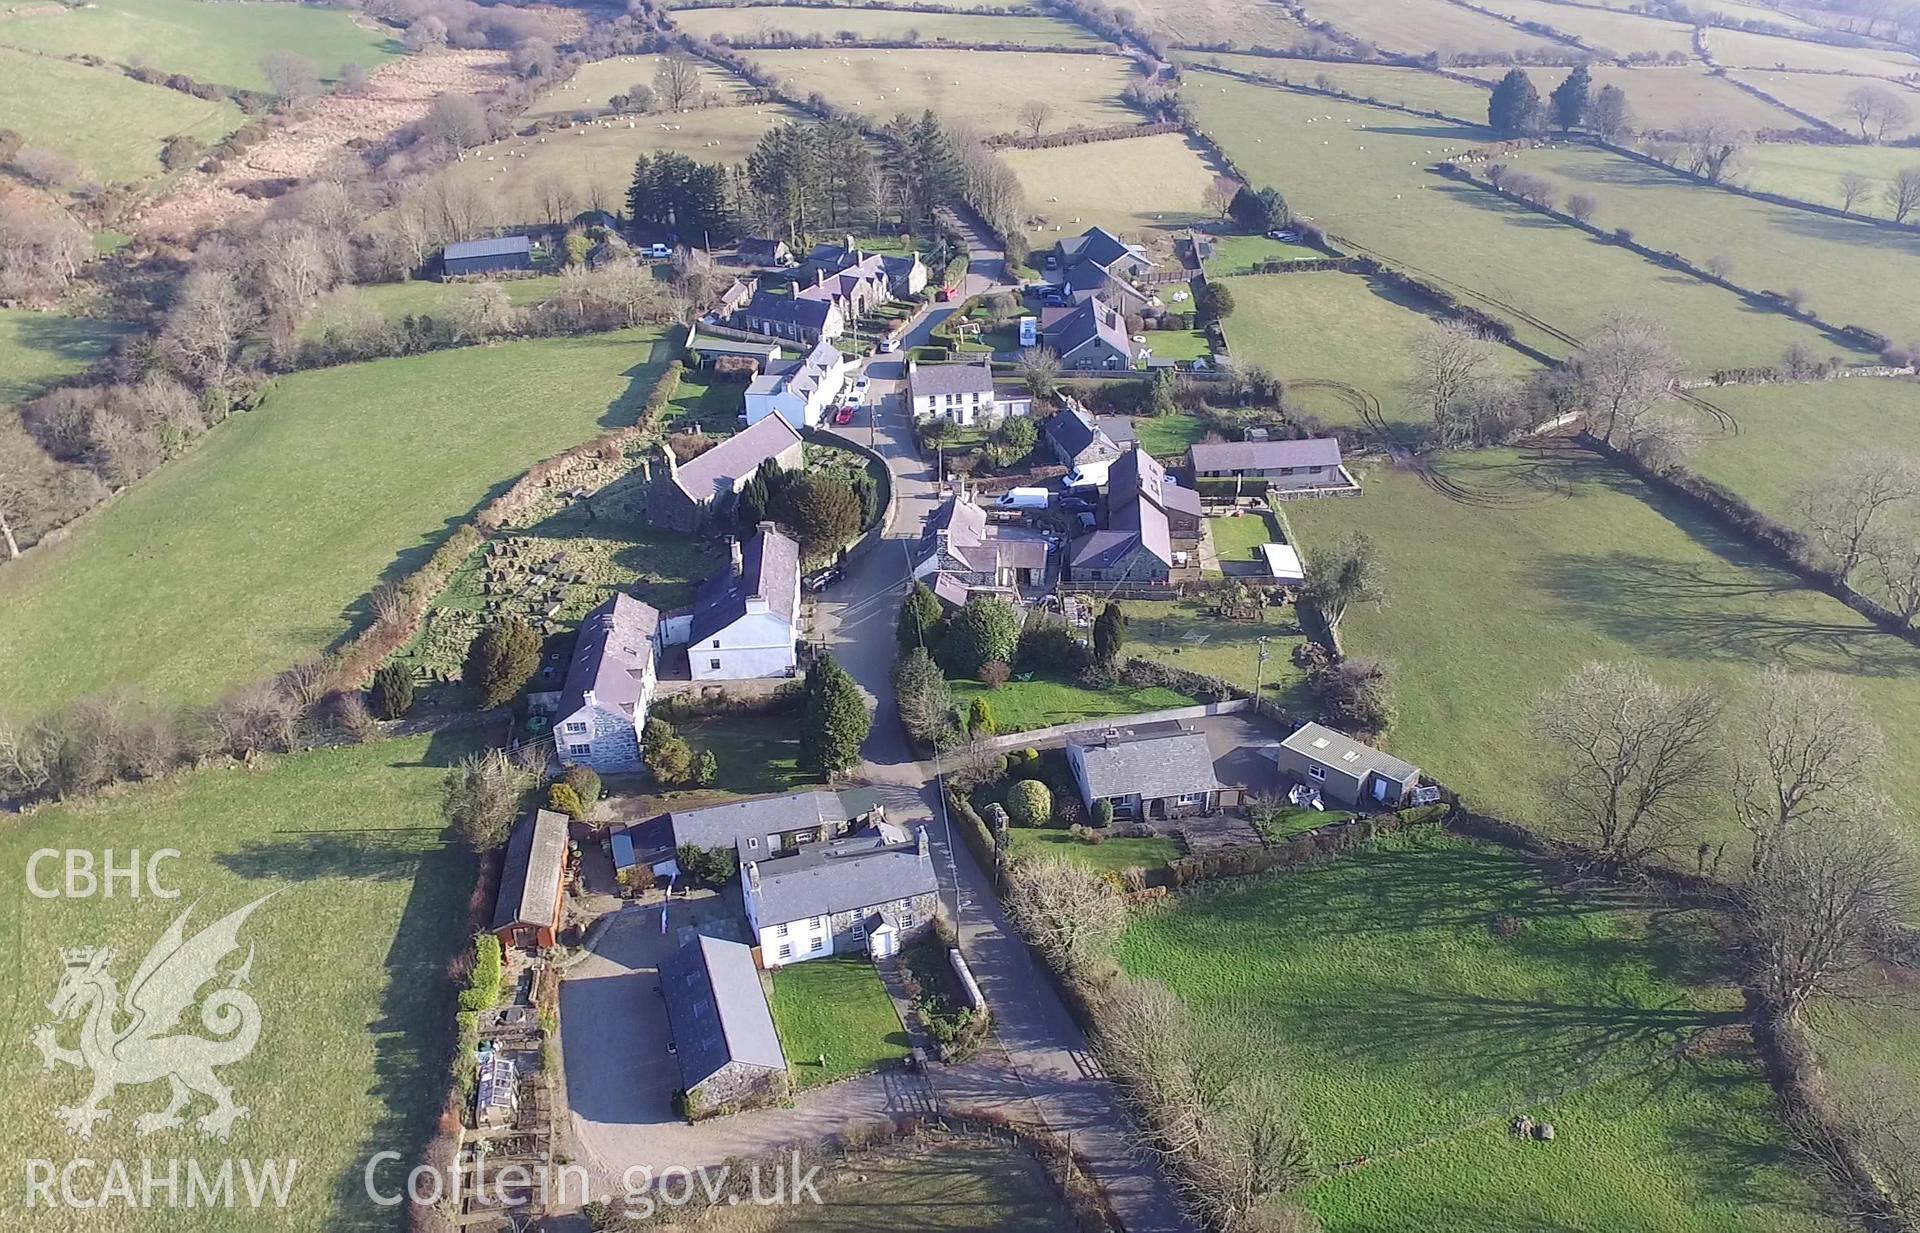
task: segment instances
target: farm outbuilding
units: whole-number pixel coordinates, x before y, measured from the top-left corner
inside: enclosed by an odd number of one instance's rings
[[[446,278],[501,272],[532,270],[532,242],[525,234],[462,242],[447,245],[442,253],[442,273]]]
[[[1282,775],[1317,791],[1344,807],[1381,806],[1393,807],[1404,803],[1419,782],[1420,769],[1319,723],[1307,723],[1268,753],[1275,759]]]
[[[491,930],[507,945],[533,950],[555,946],[561,917],[568,861],[568,818],[541,808],[514,829],[507,847]]]

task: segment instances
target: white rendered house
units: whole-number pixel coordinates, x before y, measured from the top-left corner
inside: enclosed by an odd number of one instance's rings
[[[775,361],[748,386],[745,398],[745,412],[748,425],[756,424],[771,415],[778,415],[796,430],[817,425],[835,403],[845,384],[852,361],[824,338],[802,359]]]
[[[756,534],[743,545],[734,543],[730,566],[701,585],[686,635],[691,677],[697,681],[791,676],[797,666],[796,637],[799,611],[800,551],[797,544],[769,523],[762,523]]]

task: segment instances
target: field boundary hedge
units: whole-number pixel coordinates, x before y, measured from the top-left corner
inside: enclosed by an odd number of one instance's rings
[[[1023,137],[1016,134],[999,134],[987,137],[983,144],[994,149],[1047,149],[1176,133],[1187,133],[1187,125],[1171,121],[1152,121],[1138,124],[1121,124],[1093,127],[1072,128],[1037,136]]]
[[[1890,218],[1856,214],[1834,207],[1723,181],[1716,181],[1661,160],[1647,153],[1607,142],[1596,136],[1575,135],[1575,139],[1637,162],[1655,167],[1704,187],[1712,188],[1767,203],[1904,232],[1920,231],[1920,223],[1900,223]]]

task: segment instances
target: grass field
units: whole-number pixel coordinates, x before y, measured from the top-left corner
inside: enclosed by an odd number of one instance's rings
[[[1850,73],[1884,77],[1901,77],[1920,71],[1920,58],[1906,53],[1870,48],[1849,48],[1716,27],[1708,32],[1707,49],[1715,63],[1734,69],[1785,69],[1826,73]]]
[[[1011,1233],[1049,1233],[1072,1224],[1042,1166],[1025,1152],[995,1139],[930,1131],[916,1137],[850,1156],[823,1171],[816,1185],[821,1201],[770,1207],[742,1205],[718,1209],[702,1219],[700,1227],[718,1233],[846,1233],[852,1230],[911,1229],[937,1233],[991,1229]]]
[[[0,841],[0,860],[20,871],[37,848],[178,848],[180,856],[159,865],[162,883],[180,898],[129,897],[123,884],[112,898],[44,899],[9,893],[0,909],[8,938],[3,972],[10,990],[0,1056],[16,1078],[0,1097],[0,1149],[12,1160],[90,1158],[193,1156],[211,1171],[229,1153],[252,1160],[293,1157],[299,1161],[286,1210],[271,1219],[275,1227],[307,1231],[382,1227],[392,1214],[369,1203],[360,1180],[369,1155],[389,1148],[412,1160],[438,1113],[453,1022],[444,965],[460,944],[473,860],[444,838],[439,798],[444,767],[467,750],[461,739],[417,736],[189,773],[87,804],[59,806],[13,821]],[[107,1104],[114,1114],[83,1144],[56,1125],[55,1108],[84,1098],[89,1076],[67,1066],[45,1074],[28,1032],[50,1017],[43,1008],[60,979],[59,947],[110,946],[118,952],[110,970],[125,988],[144,955],[190,903],[194,931],[271,892],[239,934],[241,949],[220,964],[229,973],[255,945],[246,989],[260,1005],[261,1033],[252,1054],[218,1072],[249,1112],[226,1144],[203,1140],[191,1126],[138,1138],[134,1119],[167,1103],[166,1085],[123,1086]],[[182,1203],[143,1210],[131,1204],[112,1218],[118,1230],[238,1231],[259,1228],[263,1217],[246,1209],[212,1210]],[[98,1228],[98,1212],[36,1211],[32,1227],[56,1233]],[[189,1010],[181,1028],[202,1034],[198,1012]],[[73,1047],[76,1024],[60,1029],[61,1044]],[[195,1097],[189,1118],[210,1109],[208,1098]],[[325,939],[326,962],[314,961],[318,940]],[[59,878],[43,867],[42,884]]]
[[[624,55],[585,63],[569,78],[540,92],[521,117],[529,121],[581,112],[592,113],[607,109],[611,96],[628,93],[634,85],[646,85],[651,91],[665,55]],[[729,71],[705,60],[693,59],[709,101],[724,100],[730,104],[744,97],[749,84]]]
[[[1129,237],[1147,230],[1168,231],[1214,221],[1201,199],[1215,174],[1197,142],[1181,134],[1160,135],[1047,149],[1001,151],[1001,156],[1020,181],[1033,215],[1045,221],[1030,237],[1036,247],[1051,244],[1055,225],[1062,234],[1073,234],[1095,225]]]
[[[323,651],[364,621],[359,600],[377,582],[415,567],[472,510],[537,460],[634,418],[662,363],[655,333],[641,331],[464,349],[308,372],[278,380],[259,409],[239,417],[76,528],[71,537],[0,570],[0,694],[14,714],[30,714],[92,691],[128,687],[168,701],[198,702]]]
[[[1236,310],[1225,322],[1229,346],[1234,355],[1253,355],[1288,383],[1333,382],[1357,388],[1377,399],[1386,422],[1408,440],[1425,433],[1426,418],[1406,407],[1406,385],[1415,372],[1409,347],[1428,318],[1420,305],[1381,281],[1334,271],[1228,279]],[[1358,427],[1363,423],[1350,397],[1337,390],[1309,386],[1290,390],[1291,400],[1331,426]],[[1496,350],[1495,368],[1517,375],[1533,367],[1529,361],[1509,348]]]
[[[1159,838],[1113,838],[1095,842],[1079,838],[1067,830],[1024,827],[1009,827],[1014,858],[1056,856],[1103,873],[1138,866],[1150,868],[1166,864],[1181,855],[1179,845],[1172,840]]]
[[[1859,77],[1841,74],[1749,71],[1735,71],[1729,76],[1758,87],[1789,105],[1833,123],[1847,131],[1854,131],[1851,119],[1844,112],[1846,96],[1864,84]],[[1888,128],[1887,138],[1894,139],[1920,133],[1920,109],[1914,109],[1915,113],[1905,124]]]
[[[1706,398],[1738,419],[1739,434],[1710,437],[1692,463],[1698,471],[1734,489],[1769,514],[1792,523],[1799,521],[1792,509],[1794,491],[1862,454],[1899,454],[1920,458],[1920,382],[1851,379],[1822,384],[1723,388],[1703,391]]]
[[[229,102],[210,102],[181,92],[139,82],[112,68],[97,68],[0,46],[0,115],[30,145],[52,150],[74,160],[82,168],[81,181],[134,182],[162,172],[159,157],[164,138],[179,135],[194,136],[210,147],[242,123],[240,108]]]
[[[1412,54],[1438,53],[1443,64],[1455,53],[1537,51],[1563,51],[1566,45],[1519,30],[1504,22],[1440,0],[1354,0],[1350,3],[1313,0],[1304,7],[1309,20],[1327,21],[1345,33],[1372,42],[1385,51]]]
[[[960,714],[966,715],[975,697],[987,698],[999,733],[1005,734],[1039,729],[1081,720],[1113,715],[1129,715],[1191,705],[1194,700],[1174,690],[1161,687],[1096,689],[1075,683],[1041,678],[1030,681],[1011,680],[997,691],[970,680],[952,681],[953,702]]]
[[[51,381],[80,371],[109,354],[115,341],[134,328],[124,323],[20,309],[0,309],[0,405],[30,398]]]
[[[1587,661],[1637,661],[1661,679],[1738,685],[1767,664],[1834,673],[1858,690],[1889,741],[1887,789],[1905,828],[1920,836],[1912,802],[1920,788],[1920,650],[1869,625],[1835,600],[1805,589],[1681,505],[1579,452],[1487,451],[1435,460],[1441,472],[1489,505],[1451,501],[1406,472],[1364,467],[1360,499],[1295,503],[1287,508],[1295,531],[1307,547],[1348,531],[1367,532],[1378,542],[1389,573],[1390,607],[1352,612],[1341,628],[1349,652],[1386,656],[1397,664],[1400,716],[1388,745],[1489,811],[1552,827],[1541,799],[1539,753],[1528,736],[1526,713],[1533,700]],[[1702,819],[1710,834],[1730,836],[1725,819]]]
[[[1783,292],[1796,286],[1810,293],[1809,306],[1829,321],[1863,325],[1898,339],[1920,327],[1912,288],[1920,278],[1920,233],[1816,214],[1698,185],[1666,170],[1589,148],[1562,145],[1530,149],[1512,160],[1512,166],[1545,177],[1558,187],[1562,206],[1571,193],[1586,193],[1599,203],[1593,222],[1602,228],[1629,227],[1639,242],[1660,251],[1675,252],[1701,266],[1717,254],[1732,260],[1732,281],[1750,288]]]
[[[1566,354],[1569,345],[1526,320],[1527,316],[1578,339],[1612,311],[1629,305],[1668,324],[1683,355],[1696,367],[1775,362],[1788,344],[1801,341],[1822,355],[1834,347],[1816,332],[1779,314],[1754,311],[1731,293],[1673,274],[1631,253],[1486,192],[1443,180],[1424,169],[1431,163],[1484,142],[1485,130],[1412,119],[1402,113],[1229,81],[1194,98],[1200,121],[1251,179],[1282,185],[1293,208],[1316,217],[1339,244],[1362,245],[1515,322],[1519,338],[1550,354]]]
[[[1189,599],[1174,601],[1127,601],[1122,605],[1130,620],[1123,656],[1144,658],[1224,680],[1251,691],[1259,678],[1264,696],[1283,704],[1295,701],[1302,678],[1291,657],[1294,647],[1305,641],[1292,608],[1265,608],[1258,622],[1225,621],[1212,614],[1205,600]],[[1269,638],[1269,659],[1263,671],[1258,665],[1258,638]]]
[[[1608,85],[1618,86],[1627,98],[1637,127],[1669,131],[1681,129],[1691,119],[1711,116],[1722,118],[1749,129],[1804,127],[1804,122],[1781,108],[1740,90],[1723,77],[1711,75],[1703,65],[1628,68],[1595,64],[1589,68],[1595,94]],[[1533,66],[1525,70],[1544,99],[1564,79],[1569,70],[1561,67]],[[1495,82],[1507,71],[1505,67],[1482,67],[1463,70],[1490,83]],[[1484,122],[1486,115],[1485,101],[1471,119]]]
[[[1895,1092],[1905,1092],[1911,1100],[1920,1099],[1920,981],[1913,970],[1880,965],[1867,974],[1862,998],[1832,998],[1815,1004],[1807,1017],[1835,1092],[1846,1105]]]
[[[324,80],[333,78],[343,64],[351,62],[370,69],[402,52],[397,38],[358,23],[346,10],[244,0],[214,5],[198,0],[99,0],[86,6],[11,18],[0,24],[0,44],[63,56],[89,53],[123,65],[141,61],[163,71],[184,73],[200,81],[264,91],[270,88],[259,61],[274,51],[294,51],[310,59]]]
[[[412,315],[434,316],[451,311],[472,288],[470,284],[417,280],[361,285],[345,284],[321,296],[301,330],[303,338],[319,338],[333,323],[356,319],[365,313],[376,313],[390,322]],[[559,275],[541,275],[531,277],[500,279],[492,283],[503,291],[511,305],[530,308],[553,295],[563,283]]]
[[[1144,912],[1123,936],[1119,958],[1131,973],[1164,981],[1194,1010],[1208,1063],[1279,1071],[1293,1088],[1321,1178],[1304,1196],[1333,1233],[1406,1227],[1444,1233],[1531,1229],[1658,1229],[1672,1233],[1837,1229],[1814,1214],[1812,1189],[1794,1174],[1740,1018],[1739,993],[1705,964],[1701,921],[1568,898],[1511,851],[1411,832],[1295,873],[1221,882]],[[1506,1123],[1520,1111],[1555,1125],[1555,1143],[1513,1139]],[[1713,1043],[1679,1058],[1674,1052],[1702,1035]],[[1504,940],[1490,926],[1506,917],[1518,931]]]
[[[1588,47],[1624,55],[1638,50],[1665,54],[1676,51],[1691,56],[1691,27],[1684,23],[1596,8],[1550,3],[1545,0],[1488,0],[1481,6],[1524,22],[1538,23],[1580,40]]]
[[[1214,254],[1207,271],[1216,278],[1254,273],[1259,264],[1269,261],[1304,261],[1322,259],[1327,254],[1306,245],[1275,240],[1263,235],[1221,235],[1215,237]]]
[[[861,955],[815,959],[784,965],[773,972],[772,1012],[797,1090],[811,1088],[904,1059],[909,1042],[896,1010],[872,963]]]
[[[1233,70],[1263,75],[1282,82],[1334,90],[1362,98],[1460,117],[1473,123],[1485,119],[1489,91],[1458,80],[1416,68],[1381,65],[1300,61],[1256,56],[1192,52],[1178,55],[1185,62],[1206,65],[1215,63]],[[1197,92],[1205,92],[1211,80],[1202,75],[1193,88]]]
[[[1131,78],[1129,63],[1116,57],[1063,54],[943,50],[834,51],[828,50],[753,51],[749,57],[770,71],[799,85],[802,94],[816,89],[831,102],[883,123],[902,111],[916,117],[931,108],[947,123],[970,126],[986,134],[1016,131],[1019,106],[1030,99],[1044,99],[1055,109],[1050,128],[1131,124],[1140,118],[1117,100]]]
[[[1896,172],[1920,165],[1920,151],[1903,147],[1871,146],[1828,146],[1765,143],[1752,145],[1742,156],[1738,181],[1747,187],[1838,208],[1844,205],[1838,185],[1840,176],[1850,172],[1868,177],[1874,183],[1866,198],[1853,204],[1854,213],[1878,217],[1892,216],[1883,194]]]
[[[1112,7],[1132,12],[1143,27],[1160,32],[1177,41],[1212,44],[1228,40],[1240,46],[1285,49],[1303,44],[1307,33],[1291,19],[1284,8],[1271,0],[1121,0]]]
[[[678,28],[700,37],[723,37],[737,43],[780,41],[782,35],[839,40],[844,32],[853,34],[857,40],[966,43],[1014,43],[1038,46],[1100,46],[1102,41],[1075,24],[1046,17],[991,14],[955,14],[884,10],[842,11],[774,5],[752,5],[736,7],[682,10],[673,17]]]

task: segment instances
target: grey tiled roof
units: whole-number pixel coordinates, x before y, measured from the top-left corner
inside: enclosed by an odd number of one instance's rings
[[[441,255],[446,259],[462,259],[527,253],[531,252],[531,239],[524,235],[507,236],[459,242],[445,246]]]
[[[1100,227],[1092,227],[1081,234],[1061,240],[1057,245],[1062,261],[1090,261],[1104,268],[1133,251],[1113,234]]]
[[[1044,430],[1060,455],[1076,464],[1117,457],[1120,448],[1100,429],[1092,416],[1079,407],[1065,407],[1042,422]]]
[[[617,594],[589,613],[578,629],[572,661],[562,690],[561,715],[571,714],[585,706],[586,693],[593,693],[595,706],[630,713],[641,696],[644,674],[654,655],[654,639],[660,617],[656,608],[624,594]]]
[[[1062,359],[1097,339],[1103,338],[1124,356],[1132,357],[1131,344],[1120,315],[1110,307],[1097,299],[1087,299],[1059,319],[1049,330],[1049,343]]]
[[[784,1072],[786,1062],[749,946],[740,943],[702,935],[691,939],[660,965],[659,975],[684,1088],[694,1088],[733,1061]]]
[[[1110,743],[1096,733],[1074,739],[1081,746],[1089,790],[1096,799],[1137,794],[1148,800],[1221,789],[1214,772],[1212,754],[1202,733],[1187,731],[1172,734],[1113,739]]]
[[[761,885],[755,894],[759,907],[757,920],[764,926],[869,907],[938,890],[938,877],[930,855],[921,853],[916,844],[876,849],[871,840],[856,837],[809,846],[795,855],[757,862]]]
[[[704,502],[735,491],[737,484],[753,473],[761,463],[786,451],[802,439],[782,415],[768,415],[673,470],[673,482],[694,501]]]
[[[740,311],[746,317],[818,328],[826,324],[832,305],[825,300],[800,297],[796,295],[780,296],[762,290],[755,293],[751,301]]]
[[[911,391],[915,397],[973,392],[991,395],[994,389],[990,364],[984,359],[977,363],[939,363],[917,364],[910,376]]]
[[[1196,515],[1202,512],[1197,492],[1179,487],[1156,460],[1136,446],[1114,462],[1109,472],[1109,509],[1117,511],[1134,500],[1144,498],[1163,510],[1169,509]]]
[[[1321,466],[1334,467],[1341,465],[1341,453],[1338,441],[1332,438],[1311,438],[1299,440],[1253,441],[1193,444],[1189,447],[1191,466],[1201,472],[1249,470],[1264,470],[1272,468]]]
[[[773,614],[791,625],[795,617],[797,583],[800,571],[800,551],[797,543],[770,525],[765,525],[741,547],[742,569],[735,575],[730,565],[704,582],[697,592],[689,639],[696,644],[729,626],[746,614],[749,598],[764,598]],[[761,423],[781,419],[771,415]]]
[[[1376,772],[1394,781],[1404,783],[1419,775],[1418,768],[1326,726],[1310,722],[1301,727],[1283,741],[1282,745],[1314,761],[1336,769],[1357,779],[1369,772]]]
[[[557,925],[557,903],[568,843],[568,820],[564,815],[538,809],[532,817],[522,820],[512,834],[507,847],[492,926],[496,930],[512,924]]]
[[[734,848],[743,837],[768,835],[823,825],[837,825],[848,821],[848,809],[840,796],[830,791],[814,790],[733,802],[704,808],[674,811],[670,816],[672,846],[691,843],[702,848]]]

